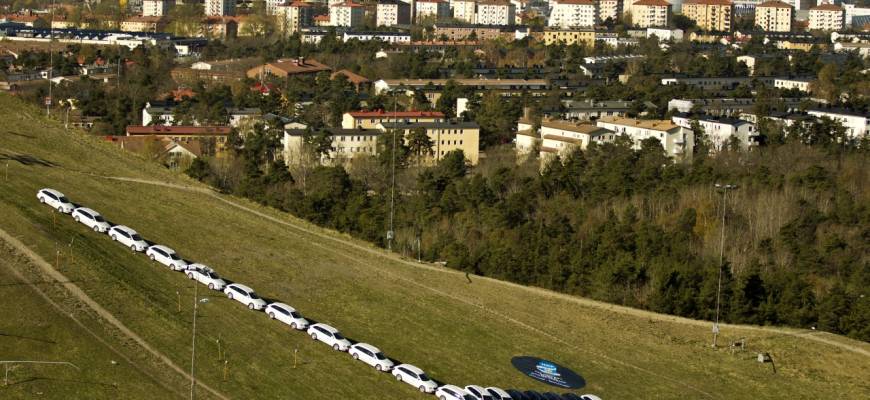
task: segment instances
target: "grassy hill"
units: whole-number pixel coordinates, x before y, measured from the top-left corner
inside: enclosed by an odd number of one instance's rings
[[[372,343],[396,361],[418,365],[441,383],[551,390],[517,373],[509,363],[513,356],[534,355],[571,367],[585,378],[589,386],[576,392],[597,394],[603,398],[807,398],[835,393],[838,398],[867,398],[870,393],[870,344],[819,332],[771,328],[722,325],[720,345],[739,337],[747,337],[747,357],[711,347],[711,324],[608,305],[464,274],[441,267],[404,260],[365,243],[313,227],[290,216],[240,199],[218,196],[202,186],[104,142],[42,119],[40,111],[0,94],[0,167],[9,162],[9,182],[0,182],[0,229],[11,237],[0,241],[0,353],[2,358],[75,362],[82,371],[67,367],[17,366],[10,374],[10,386],[0,388],[0,398],[24,398],[39,393],[48,398],[161,398],[190,396],[191,328],[194,288],[192,282],[60,214],[54,229],[52,211],[35,200],[36,190],[49,186],[66,194],[72,202],[96,209],[112,223],[134,227],[146,240],[174,248],[183,258],[212,266],[225,278],[254,287],[265,299],[285,301],[310,320],[334,325],[353,341]],[[212,301],[198,306],[196,377],[215,392],[197,387],[197,398],[418,399],[430,397],[306,336],[226,298],[220,293],[199,287],[198,295]],[[76,287],[130,331],[121,330],[73,294]],[[772,354],[776,369],[755,360],[760,351]],[[61,249],[59,268],[53,275],[57,249]],[[76,260],[72,265],[68,254],[70,241]],[[294,351],[298,349],[300,364],[294,369]],[[222,381],[226,359],[229,379]],[[69,281],[58,284],[59,273]],[[218,338],[223,358],[218,360]]]

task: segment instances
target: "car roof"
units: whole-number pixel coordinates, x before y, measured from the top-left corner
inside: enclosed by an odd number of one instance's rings
[[[376,347],[366,343],[358,343],[352,346],[355,346],[353,347],[363,348],[368,350],[374,353],[377,353],[381,351]]]
[[[443,388],[450,389],[456,391],[461,394],[465,395],[468,394],[463,388],[453,385],[451,385],[447,384],[449,385],[444,385],[439,388]]]
[[[335,333],[339,332],[337,329],[329,325],[322,323],[318,323],[313,325],[314,326],[318,326],[329,331],[333,333]]]
[[[234,283],[227,286],[235,287],[249,292],[253,292],[255,291],[251,288],[245,285],[238,283]]]
[[[62,193],[56,190],[48,188],[46,188],[39,190],[42,192],[46,192],[51,193],[59,197],[64,197],[66,196]]]
[[[293,307],[281,302],[272,302],[274,303],[270,303],[269,306],[279,306],[291,312],[298,311],[294,308]]]
[[[197,263],[193,263],[188,265],[188,269],[193,269],[197,268],[202,269],[205,271],[209,271],[213,272],[215,271],[211,268],[203,264]]]
[[[402,367],[418,374],[420,374],[425,373],[421,369],[413,365],[409,364],[402,364],[398,366],[395,368],[399,368]]]
[[[138,234],[138,232],[137,232],[131,228],[121,225],[116,225],[111,228],[112,229],[121,230],[125,231],[129,234]]]
[[[92,209],[85,207],[79,207],[74,210],[75,211],[82,211],[87,212],[93,215],[98,215],[100,214]]]
[[[496,392],[503,396],[509,396],[509,394],[505,391],[504,390],[497,387],[487,387],[486,390],[491,390]]]
[[[485,392],[486,391],[485,388],[482,387],[477,385],[468,385],[464,388],[473,388],[479,391]]]
[[[175,251],[165,246],[161,245],[154,245],[149,247],[150,248],[159,249],[164,251],[174,253]]]

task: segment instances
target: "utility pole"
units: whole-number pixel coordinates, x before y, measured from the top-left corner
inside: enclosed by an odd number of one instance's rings
[[[716,322],[713,328],[713,342],[712,347],[717,347],[717,340],[719,333],[720,311],[721,288],[722,280],[722,272],[724,252],[724,235],[725,229],[726,203],[727,190],[731,189],[733,190],[738,188],[738,186],[728,184],[726,185],[714,184],[717,189],[721,188],[723,196],[722,225],[721,229],[720,250],[720,257],[718,267],[718,285],[717,294],[716,317]]]

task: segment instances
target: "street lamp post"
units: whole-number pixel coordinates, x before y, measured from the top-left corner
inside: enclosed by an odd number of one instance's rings
[[[721,290],[722,278],[722,272],[724,252],[725,214],[726,216],[726,202],[727,190],[733,190],[738,188],[738,185],[725,184],[727,185],[714,184],[717,189],[722,189],[723,199],[722,221],[720,245],[720,257],[718,267],[718,285],[717,294],[716,317],[716,322],[713,328],[713,342],[712,347],[717,347],[717,340],[719,333],[720,311]]]

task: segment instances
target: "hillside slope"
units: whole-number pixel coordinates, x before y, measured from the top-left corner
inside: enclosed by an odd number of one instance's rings
[[[130,378],[115,382],[119,398],[162,398],[189,393],[189,377],[166,364],[190,371],[191,324],[194,287],[190,281],[61,215],[54,229],[51,209],[36,202],[35,192],[47,186],[64,192],[75,203],[96,209],[112,223],[133,227],[147,240],[174,248],[184,258],[214,267],[225,278],[252,286],[264,298],[286,302],[310,320],[332,324],[352,340],[371,343],[395,360],[418,365],[442,383],[550,390],[516,372],[508,361],[518,355],[536,355],[574,369],[589,382],[586,391],[607,398],[775,398],[823,396],[834,392],[841,398],[866,398],[870,392],[870,345],[819,332],[722,325],[721,345],[739,337],[747,337],[747,357],[710,347],[710,324],[627,309],[459,273],[440,267],[409,262],[362,242],[319,229],[281,213],[234,198],[228,198],[101,141],[43,120],[38,111],[0,94],[0,164],[9,163],[9,182],[0,182],[1,229],[52,268],[57,248],[62,248],[60,271],[70,282],[54,285],[49,274],[24,273],[29,280],[46,279],[54,290],[45,294],[64,307],[74,285],[168,361],[143,353],[142,343],[118,336],[113,326],[83,305],[74,306],[95,333],[82,340],[94,349],[81,371],[42,370],[29,376],[63,376],[63,380],[29,380],[4,388],[2,397],[30,397],[34,382],[50,397],[61,398],[68,387],[110,364],[109,345],[123,347],[131,361],[122,363]],[[212,299],[197,310],[197,379],[219,394],[198,387],[196,395],[206,398],[428,398],[405,385],[272,320],[201,286],[198,295]],[[3,326],[4,334],[26,336],[36,322],[11,310],[18,324]],[[11,271],[24,268],[13,260],[25,251],[3,251],[1,268]],[[35,346],[16,345],[17,358],[38,357]],[[777,370],[754,359],[759,352],[770,352]],[[5,304],[26,286],[0,289]],[[72,240],[76,261],[70,265],[66,252]],[[50,355],[59,359],[76,355],[59,349]],[[31,306],[50,314],[50,305],[33,302]],[[75,324],[56,314],[51,321]],[[300,364],[294,369],[294,350],[298,349]],[[81,393],[109,393],[81,387]],[[225,359],[229,378],[222,381]],[[218,361],[218,338],[222,359]]]

